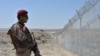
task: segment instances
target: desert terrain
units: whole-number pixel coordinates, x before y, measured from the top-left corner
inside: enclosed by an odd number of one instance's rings
[[[57,42],[56,38],[55,31],[51,31],[50,29],[50,31],[46,30],[47,31],[43,30],[31,30],[31,32],[34,32],[35,38],[38,44],[38,46],[40,50],[41,55],[44,56],[79,56],[75,54],[66,50]],[[13,50],[14,47],[13,46],[11,42],[11,41],[10,37],[6,34],[7,32],[7,30],[0,30],[0,56],[15,56],[15,50]],[[34,56],[34,53],[32,52],[31,56]]]

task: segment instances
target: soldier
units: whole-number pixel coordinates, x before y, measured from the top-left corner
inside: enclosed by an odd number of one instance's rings
[[[33,51],[35,55],[36,56],[41,56],[39,51],[38,48],[36,41],[32,39],[32,37],[28,29],[25,25],[24,23],[26,23],[28,19],[28,12],[27,11],[22,9],[23,10],[19,10],[17,13],[18,22],[12,25],[12,26],[9,30],[7,34],[10,35],[11,39],[15,49],[16,49],[16,55],[19,56],[31,56],[31,51]]]

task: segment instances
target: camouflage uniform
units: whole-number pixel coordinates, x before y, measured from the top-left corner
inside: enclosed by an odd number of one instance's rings
[[[18,41],[15,42],[17,43],[14,43],[16,51],[16,55],[19,56],[30,56],[31,54],[31,48],[26,47],[29,46],[31,40],[27,35],[25,32],[26,32],[26,28],[23,23],[23,25],[22,25],[17,22],[18,23],[13,24],[13,25],[10,30],[12,33],[11,33]],[[8,34],[9,34],[9,33],[8,32]],[[12,42],[13,42],[13,41],[12,40]]]

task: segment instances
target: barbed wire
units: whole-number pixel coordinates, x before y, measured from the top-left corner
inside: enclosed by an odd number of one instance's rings
[[[80,19],[85,19],[81,17],[85,14],[86,14],[86,12],[90,11],[95,5],[99,3],[100,0],[87,0],[82,7],[81,6],[79,10],[76,10],[76,13],[69,21],[65,26],[64,29],[68,29],[68,28],[72,27],[73,24],[79,20],[81,21],[82,20]],[[89,21],[91,22],[87,22],[88,24],[87,25],[91,23],[93,23],[93,21],[96,22],[93,20]],[[80,23],[80,29],[81,27],[81,22]],[[85,25],[83,28],[86,27]],[[100,20],[100,17],[99,18]]]

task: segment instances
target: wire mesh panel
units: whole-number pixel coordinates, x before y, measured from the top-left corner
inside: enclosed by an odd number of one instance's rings
[[[63,42],[61,44],[68,50],[77,54],[80,56],[99,56],[100,54],[100,0],[89,0],[78,10],[76,10],[76,12],[75,16],[74,16],[70,19],[68,24],[66,24],[64,28],[62,33],[59,35],[58,34],[59,38],[58,36],[59,39],[59,42]]]

